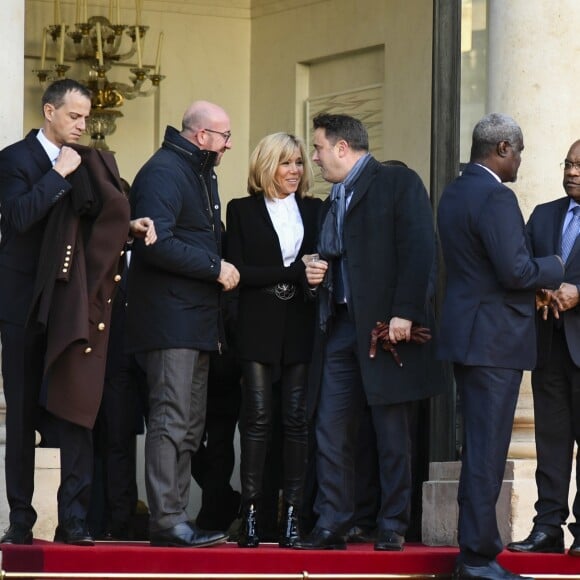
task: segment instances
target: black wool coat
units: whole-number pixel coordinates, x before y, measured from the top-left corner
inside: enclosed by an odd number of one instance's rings
[[[317,224],[321,200],[313,198],[296,198],[304,228],[304,238],[298,255],[294,263],[287,267],[284,266],[279,242],[262,194],[233,200],[227,205],[228,259],[240,270],[240,279],[236,343],[240,359],[261,362],[265,364],[291,364],[309,361],[311,357],[314,331],[314,305],[307,285],[302,255],[316,252]],[[292,299],[284,301],[263,289],[285,281],[296,286],[296,293]]]
[[[370,405],[399,403],[422,399],[442,392],[445,386],[434,358],[434,342],[423,345],[404,343],[396,347],[404,366],[400,369],[389,352],[378,348],[376,359],[369,358],[370,334],[377,321],[387,321],[396,316],[433,328],[432,310],[428,296],[428,285],[434,262],[435,242],[432,211],[426,190],[419,176],[413,171],[404,167],[386,166],[371,158],[356,183],[345,217],[344,230],[345,263],[350,291],[348,298],[350,314],[356,326],[358,357],[365,394]],[[308,399],[310,414],[314,412],[317,404],[323,365],[326,334],[318,328],[312,365]],[[323,203],[322,220],[330,206],[330,198]]]

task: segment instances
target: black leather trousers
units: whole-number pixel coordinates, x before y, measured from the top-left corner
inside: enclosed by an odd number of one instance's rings
[[[272,379],[274,367],[256,362],[242,362],[242,402],[240,418],[241,448],[241,470],[242,503],[247,504],[260,498],[262,494],[262,484],[266,455],[272,423]],[[283,433],[283,459],[284,479],[283,490],[286,503],[300,505],[307,458],[307,430],[305,397],[307,370],[307,364],[297,364],[281,367],[281,398]]]

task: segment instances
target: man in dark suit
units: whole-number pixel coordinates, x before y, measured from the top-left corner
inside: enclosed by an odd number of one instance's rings
[[[521,129],[510,116],[490,114],[478,122],[474,129],[470,163],[461,175],[444,189],[438,212],[439,231],[447,275],[447,286],[440,333],[440,357],[453,362],[463,417],[462,467],[458,491],[459,514],[458,534],[460,551],[453,578],[513,579],[520,578],[498,565],[496,558],[503,548],[497,525],[495,508],[502,482],[523,369],[531,369],[535,363],[535,288],[557,287],[563,279],[563,263],[559,256],[553,255],[532,259],[528,246],[523,219],[514,193],[502,183],[516,181],[524,144]]]
[[[108,332],[107,298],[113,290],[119,252],[127,238],[129,212],[127,203],[120,192],[114,157],[106,158],[95,151],[75,144],[84,132],[91,107],[91,94],[86,87],[68,78],[51,83],[42,97],[44,121],[42,129],[31,131],[25,138],[0,152],[0,200],[2,211],[0,252],[0,331],[2,342],[2,369],[7,407],[6,426],[6,484],[10,515],[10,525],[0,543],[30,544],[37,515],[31,504],[34,484],[35,430],[39,428],[40,398],[51,414],[45,414],[55,446],[60,446],[61,482],[58,493],[58,521],[54,541],[80,545],[92,545],[93,541],[86,525],[92,475],[92,444],[91,429],[98,406],[98,393],[75,388],[88,384],[105,367],[100,362],[106,348]],[[100,195],[94,214],[81,224],[80,212],[74,212],[72,199],[91,201],[89,193]],[[89,311],[98,320],[99,324],[89,324]],[[83,406],[87,398],[91,408]],[[76,304],[72,313],[70,303]],[[90,253],[91,260],[83,260]]]
[[[46,415],[57,444],[61,446],[61,483],[58,494],[58,525],[54,541],[82,545],[93,544],[86,523],[92,473],[92,444],[90,426],[66,414],[67,398],[58,395],[71,386],[60,381],[53,390],[54,375],[64,371],[72,379],[71,357],[61,357],[56,349],[50,374],[46,372],[47,348],[62,340],[56,321],[65,315],[70,327],[70,299],[65,312],[53,308],[64,289],[76,288],[79,258],[82,244],[76,244],[77,237],[73,235],[57,255],[46,250],[63,237],[62,228],[48,229],[55,224],[54,216],[67,215],[75,179],[77,191],[88,181],[87,172],[92,171],[93,186],[106,188],[113,205],[118,209],[115,186],[108,182],[109,170],[95,159],[103,173],[99,178],[82,158],[87,153],[76,152],[74,143],[83,135],[91,107],[91,93],[76,81],[64,79],[51,84],[42,97],[44,121],[42,129],[32,131],[23,139],[0,152],[0,201],[2,208],[0,255],[0,332],[2,339],[2,370],[6,400],[6,488],[10,510],[10,525],[0,543],[31,544],[36,513],[32,505],[34,482],[35,430],[39,428],[40,396],[53,415]],[[50,315],[48,326],[41,328],[35,324],[44,304]],[[55,284],[46,273],[56,271],[70,283]],[[115,249],[113,257],[108,256],[106,262],[116,271],[119,249]],[[76,216],[62,220],[61,225],[78,224]],[[77,361],[84,357],[89,365],[98,362],[95,357],[87,358],[90,348]],[[121,216],[129,217],[127,202],[122,200]],[[88,327],[88,296],[84,296],[83,304],[87,305],[85,321]],[[101,310],[91,303],[92,313],[101,316]],[[126,238],[128,225],[125,221],[121,235]],[[36,299],[41,306],[31,312]],[[106,237],[115,240],[117,235],[116,231]],[[107,348],[104,338],[98,348]],[[112,273],[109,281],[111,290],[114,285]],[[99,335],[107,336],[104,325]],[[61,354],[71,354],[73,349],[66,349]],[[76,313],[82,310],[77,301]]]
[[[309,398],[310,413],[315,413],[317,492],[314,509],[318,519],[312,532],[294,546],[300,549],[345,549],[344,535],[352,525],[355,508],[355,459],[360,421],[366,405],[370,407],[377,445],[381,488],[381,503],[377,519],[376,550],[402,550],[410,516],[411,482],[411,451],[410,418],[412,402],[439,393],[443,385],[426,379],[431,365],[431,345],[410,342],[412,322],[428,324],[427,288],[434,255],[434,235],[431,209],[426,191],[418,175],[408,168],[382,165],[368,153],[368,133],[361,122],[349,116],[322,114],[314,119],[314,162],[320,167],[324,179],[334,184],[330,196],[322,206],[322,225],[318,248],[322,260],[308,262],[306,269],[309,285],[318,288],[319,330],[313,358]],[[389,338],[396,346],[404,366],[399,367],[389,352],[379,349],[375,358],[369,358],[370,333],[378,320],[389,320]]]
[[[537,455],[536,481],[538,492],[533,530],[525,540],[508,544],[509,551],[564,553],[563,527],[569,515],[568,498],[575,443],[580,443],[580,311],[578,307],[580,282],[580,246],[577,242],[580,220],[580,141],[576,141],[570,148],[563,164],[564,175],[563,184],[567,196],[538,206],[532,214],[527,226],[534,256],[541,257],[556,253],[560,254],[565,262],[564,282],[557,291],[543,293],[544,304],[538,314],[539,341],[537,366],[532,375],[535,423],[535,439]],[[580,463],[576,470],[576,485],[578,490],[573,505],[574,522],[568,524],[574,539],[568,553],[574,556],[580,555]]]
[[[0,541],[4,543],[32,544],[32,528],[36,520],[36,513],[32,505],[34,477],[35,431],[40,410],[38,404],[44,368],[45,336],[26,325],[32,297],[43,236],[48,214],[61,197],[69,193],[71,185],[66,179],[81,163],[81,155],[65,144],[78,141],[84,131],[91,106],[90,94],[86,88],[73,81],[64,81],[49,86],[43,97],[44,124],[42,129],[32,131],[23,139],[0,152],[0,197],[2,209],[2,237],[0,247],[0,329],[2,341],[2,367],[7,408],[6,427],[6,483],[10,514],[10,526]],[[90,430],[63,421],[58,433],[71,443],[62,447],[65,454],[70,451],[71,461],[62,464],[62,482],[59,497],[69,505],[58,505],[68,517],[63,540],[78,544],[91,544],[92,540],[83,520],[88,504],[92,467]],[[76,483],[65,471],[72,461],[77,461]]]

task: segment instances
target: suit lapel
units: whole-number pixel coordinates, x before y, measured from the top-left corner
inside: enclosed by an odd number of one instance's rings
[[[560,255],[561,247],[562,227],[565,215],[569,206],[569,199],[565,199],[566,202],[563,210],[561,213],[560,225],[559,230],[559,244],[556,252]],[[577,255],[580,249],[580,235],[577,235],[576,239],[568,257],[565,264],[567,264],[573,260]]]
[[[564,221],[569,205],[569,201],[566,197],[562,202],[554,206],[554,211],[551,217],[551,224],[553,236],[552,235],[553,243],[553,249],[554,253],[560,255],[561,251],[562,231]],[[571,254],[575,253],[573,247]]]
[[[276,234],[275,229],[266,205],[265,196],[261,195],[252,196],[255,202],[257,215],[269,226],[275,236]]]
[[[367,192],[379,166],[378,162],[373,158],[371,158],[362,172],[355,184],[353,193],[344,218],[347,219],[349,215],[356,206],[363,198]]]
[[[298,255],[302,255],[304,252],[304,246],[306,242],[306,230],[307,218],[305,215],[305,205],[303,199],[296,195],[295,197],[304,228],[304,232],[302,241]]]
[[[110,151],[95,150],[98,154],[102,160],[103,164],[106,166],[114,180],[115,185],[122,191],[122,185],[120,181],[120,175],[116,161],[114,156]]]
[[[264,221],[269,231],[281,263],[283,264],[283,258],[279,238],[274,226],[268,210],[266,204],[265,198],[262,194],[262,196],[253,196],[255,201],[257,205],[257,213],[260,219]]]
[[[41,174],[47,173],[52,166],[52,163],[44,149],[36,137],[37,131],[30,131],[26,137],[26,142],[31,154],[31,156],[39,169]]]

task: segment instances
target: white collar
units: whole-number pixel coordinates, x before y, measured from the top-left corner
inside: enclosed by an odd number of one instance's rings
[[[293,193],[281,198],[278,197],[272,198],[264,196],[267,205],[275,206],[277,204],[283,204],[292,205],[296,204],[295,193]]]
[[[60,153],[60,148],[58,147],[48,139],[44,133],[42,128],[38,130],[36,137],[45,151],[52,163],[54,165]]]
[[[499,183],[501,183],[501,179],[500,178],[496,173],[487,167],[479,163],[476,163],[474,164],[480,167],[481,167],[491,174]]]

